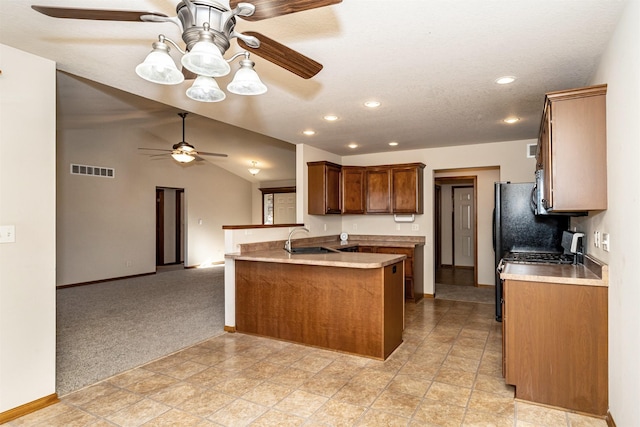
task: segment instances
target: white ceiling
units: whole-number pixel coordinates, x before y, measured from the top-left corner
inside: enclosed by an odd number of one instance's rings
[[[58,69],[108,87],[64,76],[59,81],[59,94],[66,99],[58,119],[65,126],[81,126],[98,121],[113,121],[128,125],[139,121],[174,120],[178,129],[175,138],[181,137],[179,111],[186,111],[264,135],[269,143],[304,143],[341,155],[537,138],[544,92],[588,85],[627,0],[344,0],[341,4],[256,22],[238,20],[237,31],[258,31],[324,64],[324,69],[312,79],[306,81],[252,54],[258,72],[270,91],[260,97],[242,97],[229,94],[224,102],[213,104],[197,103],[183,95],[189,83],[176,86],[153,85],[137,77],[133,68],[144,59],[159,33],[180,42],[179,29],[172,24],[54,19],[31,10],[30,4],[68,7],[158,11],[174,17],[176,0],[32,0],[2,0],[0,19],[0,42],[58,62]],[[237,159],[237,168],[246,170],[245,162],[259,147],[249,144],[242,153],[240,147],[202,147],[188,134],[191,115],[187,119],[187,140],[202,150],[229,152],[229,166]],[[515,83],[505,86],[494,84],[496,78],[506,75],[517,76]],[[263,150],[265,162],[276,168],[280,154],[268,155],[269,148]],[[374,111],[363,107],[364,100],[377,99],[383,104]],[[519,116],[520,122],[509,126],[501,121],[508,116]],[[329,124],[321,118],[330,112],[340,119]],[[294,177],[275,174],[261,179],[289,179]],[[316,136],[303,136],[302,129],[316,129]],[[234,40],[227,55],[240,50]],[[360,145],[356,150],[346,147],[351,141]],[[223,88],[230,77],[218,79]],[[400,143],[396,148],[387,145],[391,140]]]

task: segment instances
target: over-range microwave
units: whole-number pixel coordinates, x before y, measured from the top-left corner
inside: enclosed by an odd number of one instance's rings
[[[535,215],[554,215],[577,216],[585,216],[589,213],[585,211],[575,212],[556,212],[547,210],[544,203],[544,169],[538,169],[535,173],[535,184],[532,193],[532,202]]]

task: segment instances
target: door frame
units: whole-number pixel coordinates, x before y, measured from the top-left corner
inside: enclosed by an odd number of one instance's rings
[[[474,287],[478,287],[478,232],[477,227],[478,223],[477,214],[477,175],[461,175],[459,176],[434,177],[434,194],[441,195],[441,185],[462,186],[472,187],[474,195],[473,201],[474,211],[474,260],[473,265]],[[442,234],[440,216],[442,213],[441,200],[437,200],[434,204],[434,218],[434,223],[438,228],[435,232],[438,240],[434,250],[434,264],[436,268],[441,268],[441,249]],[[451,241],[452,251],[455,250],[455,242]],[[452,268],[454,268],[454,253],[452,253]],[[434,174],[445,171],[434,170]],[[466,171],[460,170],[460,174]],[[451,238],[453,241],[453,232]],[[455,213],[452,211],[452,215]]]
[[[183,228],[182,220],[183,222],[184,207],[183,200],[185,191],[184,188],[162,187],[157,186],[156,190],[156,266],[171,265],[184,263],[184,252],[181,248],[185,248],[186,237],[186,232]],[[164,229],[165,220],[164,211],[164,204],[165,200],[164,195],[165,190],[175,190],[175,205],[174,226],[175,234],[174,261],[170,263],[164,263],[165,236]]]

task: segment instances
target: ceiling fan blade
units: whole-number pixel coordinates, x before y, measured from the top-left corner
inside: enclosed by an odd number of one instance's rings
[[[308,79],[316,75],[323,67],[321,64],[306,56],[282,44],[259,33],[247,31],[242,34],[255,37],[260,40],[260,48],[252,48],[240,39],[238,39],[239,45],[245,49],[303,78]]]
[[[141,150],[150,150],[157,151],[172,152],[173,150],[166,149],[150,148],[139,147],[138,149]]]
[[[313,9],[341,3],[343,0],[250,0],[249,3],[253,4],[256,8],[254,14],[247,16],[242,16],[242,20],[255,21]],[[244,0],[231,0],[230,5],[233,10],[238,4]]]
[[[228,157],[228,155],[227,154],[215,153],[206,152],[198,151],[198,155],[212,156],[221,157]]]
[[[97,9],[85,9],[41,6],[31,5],[33,9],[45,15],[56,18],[82,19],[93,20],[128,21],[132,21],[149,22],[142,19],[143,16],[152,16],[165,18],[169,16],[158,12],[138,11],[105,10]]]

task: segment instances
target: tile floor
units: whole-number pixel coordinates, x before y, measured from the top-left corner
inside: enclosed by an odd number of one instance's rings
[[[12,426],[344,426],[590,426],[607,427],[603,420],[515,401],[513,388],[505,385],[501,373],[501,325],[493,320],[493,305],[486,304],[427,299],[417,304],[407,304],[404,342],[385,362],[240,334],[224,334],[63,397],[61,402],[8,423]]]

